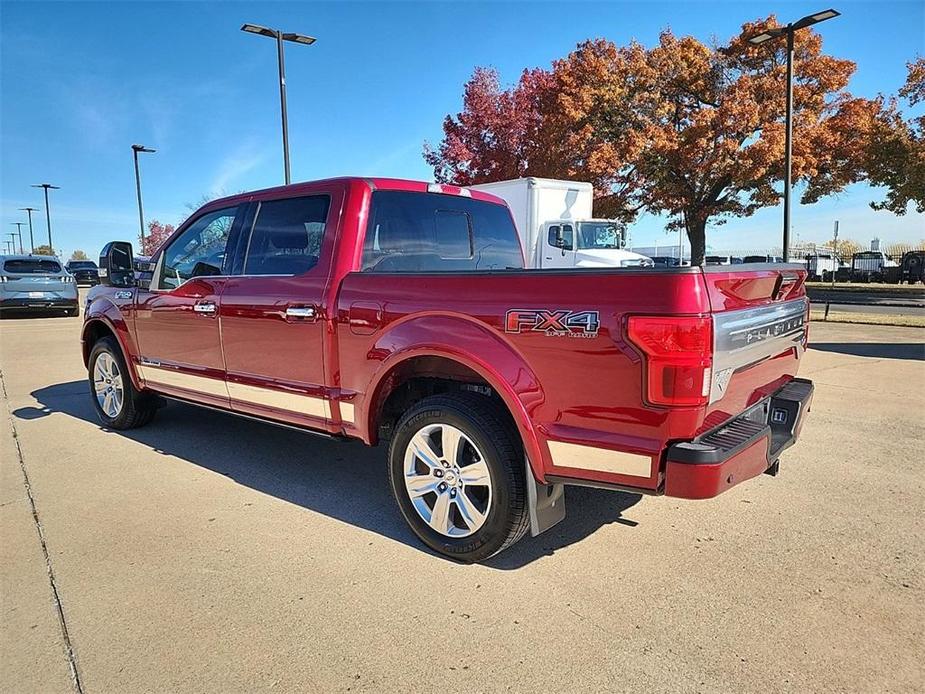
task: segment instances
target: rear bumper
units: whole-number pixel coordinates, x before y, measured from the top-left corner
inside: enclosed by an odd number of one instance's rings
[[[691,499],[711,498],[739,483],[770,470],[782,452],[796,441],[800,433],[805,415],[810,410],[814,389],[812,382],[805,379],[794,379],[771,396],[728,423],[689,442],[674,444],[668,449],[665,476],[664,493],[668,496]]]
[[[27,309],[39,310],[55,308],[72,309],[79,307],[77,298],[8,298],[6,299],[0,299],[0,309],[5,310],[29,310]]]

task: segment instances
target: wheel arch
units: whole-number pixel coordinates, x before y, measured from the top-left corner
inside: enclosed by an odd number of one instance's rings
[[[143,385],[137,373],[132,353],[129,346],[134,344],[127,326],[119,313],[115,320],[108,315],[109,311],[95,311],[85,321],[82,329],[81,338],[82,356],[85,367],[89,367],[89,358],[94,344],[104,337],[110,336],[114,338],[121,351],[134,387],[138,390],[142,390]],[[117,308],[110,303],[111,311],[119,312]]]
[[[429,379],[440,389],[422,391],[421,397],[461,387],[478,392],[481,387],[489,390],[483,394],[495,397],[508,415],[517,432],[536,479],[544,479],[541,447],[528,410],[529,403],[543,401],[543,393],[535,375],[519,354],[496,334],[481,326],[449,317],[433,317],[416,322],[413,327],[406,323],[379,339],[373,350],[388,349],[389,355],[382,361],[371,382],[359,421],[365,422],[367,442],[374,444],[378,441],[380,428],[399,413],[390,410],[389,404],[410,383],[420,384]],[[452,344],[446,336],[453,336]]]

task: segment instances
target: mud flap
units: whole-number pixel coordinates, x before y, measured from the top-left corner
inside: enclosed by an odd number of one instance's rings
[[[538,483],[533,473],[529,460],[525,460],[525,474],[528,498],[528,507],[530,522],[530,534],[535,537],[549,529],[564,519],[566,514],[564,488],[564,484],[543,485]]]

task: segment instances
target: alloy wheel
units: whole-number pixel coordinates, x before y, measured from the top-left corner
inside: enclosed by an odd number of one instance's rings
[[[124,398],[124,391],[121,372],[117,362],[110,354],[103,352],[97,358],[94,366],[93,379],[95,395],[101,411],[111,419],[117,418],[122,409]]]
[[[492,486],[488,465],[481,452],[471,439],[459,429],[447,424],[429,424],[416,432],[406,447],[403,467],[405,488],[414,508],[422,520],[441,535],[454,538],[465,537],[477,532],[484,524],[491,506]]]

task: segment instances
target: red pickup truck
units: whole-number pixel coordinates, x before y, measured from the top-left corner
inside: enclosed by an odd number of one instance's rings
[[[813,393],[812,382],[795,377],[808,340],[804,269],[797,265],[743,265],[728,267],[526,270],[514,224],[505,203],[490,194],[451,186],[391,179],[340,178],[263,190],[212,201],[192,215],[152,257],[149,274],[134,273],[130,243],[107,244],[100,259],[101,284],[89,292],[81,341],[95,408],[105,426],[122,430],[147,424],[166,399],[180,400],[334,437],[357,438],[370,445],[389,440],[388,467],[392,490],[404,519],[423,542],[440,553],[465,561],[485,560],[530,532],[537,535],[565,517],[564,485],[585,485],[691,499],[708,498],[761,473],[777,474],[779,454],[795,441]]]

